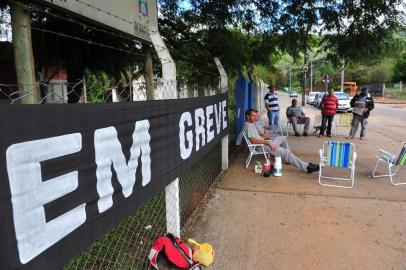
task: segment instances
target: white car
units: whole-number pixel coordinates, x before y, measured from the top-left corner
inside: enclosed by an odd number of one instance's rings
[[[350,103],[351,99],[348,94],[347,94],[343,92],[336,92],[335,95],[338,99],[339,104],[338,109],[338,111],[343,111],[347,112],[352,111],[352,109]]]
[[[298,97],[298,94],[295,92],[290,92],[289,95],[289,97],[293,98],[294,97]]]
[[[315,100],[316,93],[317,94],[320,92],[311,92],[307,95],[309,96],[306,96],[306,103],[312,105],[314,104]]]
[[[317,93],[315,97],[313,105],[318,108],[320,108],[320,104],[323,97],[326,93],[324,92],[319,92],[321,93]]]

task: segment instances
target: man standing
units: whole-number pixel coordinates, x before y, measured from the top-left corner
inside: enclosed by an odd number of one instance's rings
[[[328,95],[324,95],[320,104],[321,111],[322,115],[322,123],[321,125],[319,137],[323,137],[324,136],[324,132],[326,129],[326,122],[328,122],[327,131],[327,137],[331,137],[331,130],[334,117],[334,116],[337,112],[338,107],[339,103],[338,102],[338,98],[334,95],[334,91],[333,89],[329,89],[328,91]]]
[[[310,118],[305,116],[305,114],[302,109],[302,108],[297,106],[297,100],[293,98],[292,102],[292,106],[288,107],[286,113],[287,116],[289,120],[292,124],[292,126],[296,136],[300,137],[300,135],[297,129],[297,124],[305,124],[304,129],[303,136],[308,136],[309,125],[310,123]]]
[[[265,150],[270,152],[273,156],[279,156],[287,163],[292,164],[296,167],[302,171],[310,173],[314,172],[319,170],[319,165],[303,161],[296,156],[291,152],[287,143],[286,138],[280,136],[272,140],[272,141],[264,138],[260,135],[256,126],[255,123],[257,120],[257,114],[252,110],[247,110],[245,114],[246,120],[244,128],[244,131],[249,140],[254,144],[264,144]]]
[[[360,138],[361,140],[365,139],[367,126],[368,123],[367,118],[369,117],[370,111],[374,109],[374,102],[372,96],[368,93],[368,89],[365,87],[363,87],[360,94],[356,94],[352,99],[350,103],[352,108],[353,114],[353,118],[352,120],[350,133],[347,139],[353,139],[355,136],[358,129],[359,124],[361,124],[361,129]]]
[[[269,121],[269,126],[276,129],[279,128],[279,105],[278,96],[275,89],[275,86],[268,86],[269,92],[265,95],[264,99],[268,117]]]

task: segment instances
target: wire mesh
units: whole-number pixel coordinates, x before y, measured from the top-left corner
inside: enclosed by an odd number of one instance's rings
[[[386,83],[382,85],[382,90],[383,88],[382,95],[383,97],[395,99],[406,99],[406,88],[404,84],[405,83],[399,82],[397,83]]]
[[[179,177],[179,196],[163,191],[157,194],[148,202],[139,208],[75,257],[63,268],[67,270],[108,269],[151,269],[147,259],[151,246],[156,238],[166,233],[170,216],[178,214],[167,209],[167,202],[180,204],[181,237],[186,238],[200,215],[222,170],[221,142],[210,151],[195,165],[183,175]],[[147,85],[142,77],[137,79],[116,81],[111,79],[91,77],[72,83],[61,81],[39,82],[34,85],[10,85],[0,84],[0,103],[6,104],[33,103],[43,104],[50,103],[91,103],[134,102],[152,99],[168,99],[212,95],[219,93],[219,87],[188,87],[183,85],[174,87],[174,83],[157,79],[151,85]]]

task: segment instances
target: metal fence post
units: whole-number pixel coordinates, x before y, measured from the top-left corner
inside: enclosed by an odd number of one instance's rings
[[[167,97],[175,99],[177,97],[176,82],[176,67],[174,62],[156,26],[149,29],[151,39],[162,65],[162,69],[163,89],[168,89],[171,95]],[[179,178],[177,178],[165,188],[166,212],[167,231],[175,235],[176,236],[180,237],[180,210],[179,183]]]
[[[385,97],[385,88],[386,90],[385,82],[383,82],[382,87],[382,97]]]
[[[226,73],[218,57],[213,57],[220,75],[220,89],[222,93],[224,93],[228,91],[228,78]],[[228,169],[229,164],[228,155],[229,137],[227,134],[226,136],[222,138],[222,169],[223,171],[227,169]]]

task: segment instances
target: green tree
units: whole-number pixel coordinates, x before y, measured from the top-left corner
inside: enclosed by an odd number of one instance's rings
[[[406,81],[406,53],[403,53],[399,58],[395,65],[394,70],[394,79],[397,80]]]

